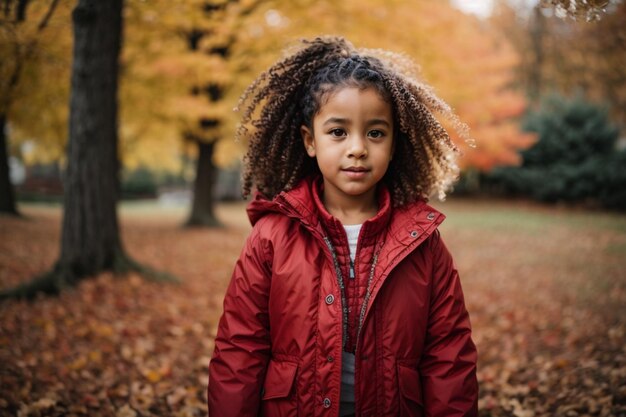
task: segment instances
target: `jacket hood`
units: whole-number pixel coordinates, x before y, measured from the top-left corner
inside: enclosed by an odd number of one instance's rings
[[[278,203],[274,200],[269,200],[262,194],[257,191],[254,194],[253,198],[248,205],[246,209],[247,214],[250,222],[253,227],[261,218],[270,213],[283,213],[279,207]]]
[[[260,193],[256,192],[253,199],[249,204],[247,208],[247,213],[250,221],[253,226],[264,216],[271,213],[280,213],[292,218],[296,218],[308,225],[315,226],[318,222],[316,206],[315,202],[320,199],[317,196],[317,177],[307,177],[299,182],[293,189],[279,193],[272,201]]]

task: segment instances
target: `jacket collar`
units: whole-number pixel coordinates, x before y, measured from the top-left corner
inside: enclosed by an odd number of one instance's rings
[[[319,220],[315,206],[312,202],[312,198],[310,190],[312,183],[312,178],[307,177],[291,190],[282,192],[271,200],[267,199],[263,194],[256,192],[252,200],[247,207],[247,213],[250,221],[253,226],[263,217],[267,214],[272,213],[280,213],[292,218],[297,219],[309,228],[316,229],[319,225]]]
[[[387,226],[391,217],[392,211],[391,198],[388,189],[382,184],[380,184],[377,191],[378,205],[379,206],[377,214],[363,223],[359,237],[365,243],[371,239],[375,239]],[[317,178],[311,184],[311,194],[312,200],[315,206],[315,209],[324,228],[331,236],[342,236],[344,232],[343,224],[335,217],[328,212],[322,202],[323,184],[322,178]]]
[[[305,227],[321,237],[328,235],[334,239],[344,234],[341,222],[327,211],[322,202],[321,196],[323,187],[320,175],[306,177],[291,190],[282,192],[270,201],[258,192],[246,209],[252,226],[268,213],[281,213],[302,223]],[[381,183],[378,189],[379,209],[377,215],[363,223],[360,236],[364,244],[373,243],[382,232],[386,230],[394,234],[397,241],[407,244],[415,239],[416,233],[423,237],[431,234],[434,230],[443,220],[445,216],[427,204],[424,199],[398,208],[393,208],[389,190]]]

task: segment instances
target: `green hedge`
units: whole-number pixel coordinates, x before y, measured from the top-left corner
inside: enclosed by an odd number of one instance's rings
[[[157,181],[153,172],[147,168],[143,167],[140,167],[134,170],[125,172],[122,178],[121,185],[121,196],[123,199],[144,198],[152,198],[156,196],[158,188]]]
[[[619,133],[618,128],[609,122],[606,109],[584,101],[580,98],[569,101],[562,98],[553,96],[544,102],[538,111],[529,113],[522,124],[524,130],[538,133],[538,141],[530,148],[521,152],[522,162],[521,167],[502,167],[494,169],[485,179],[488,186],[508,195],[528,196],[537,200],[549,202],[590,202],[614,209],[626,210],[626,150],[619,151],[615,148]]]

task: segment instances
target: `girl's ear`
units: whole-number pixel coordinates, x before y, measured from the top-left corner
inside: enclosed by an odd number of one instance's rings
[[[300,128],[300,130],[305,148],[307,153],[310,157],[316,157],[313,134],[307,126],[303,125]]]

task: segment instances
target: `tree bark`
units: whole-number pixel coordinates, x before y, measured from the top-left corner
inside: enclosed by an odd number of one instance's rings
[[[76,279],[113,267],[116,257],[123,252],[120,239],[116,207],[119,189],[119,162],[117,153],[117,114],[118,62],[121,45],[123,0],[80,0],[73,12],[74,34],[74,55],[71,85],[68,165],[65,178],[64,211],[62,233],[62,246],[59,264],[70,270]]]
[[[220,227],[223,226],[216,217],[214,211],[215,201],[214,203],[213,192],[217,174],[217,169],[213,162],[213,155],[216,142],[204,142],[196,141],[199,149],[194,188],[192,210],[189,218],[186,223],[186,226],[197,226]]]
[[[120,237],[116,206],[120,189],[119,183],[118,134],[118,106],[117,99],[119,59],[122,35],[122,16],[123,0],[80,0],[73,12],[74,34],[74,57],[72,70],[69,131],[68,165],[64,180],[64,206],[60,257],[51,271],[13,289],[0,292],[0,300],[12,298],[32,298],[39,292],[53,294],[103,270],[112,270],[116,272],[136,271],[151,279],[162,281],[177,281],[177,278],[139,264],[124,253]]]
[[[15,202],[15,193],[10,178],[8,143],[6,132],[6,121],[7,119],[5,114],[0,114],[0,213],[18,215]]]

